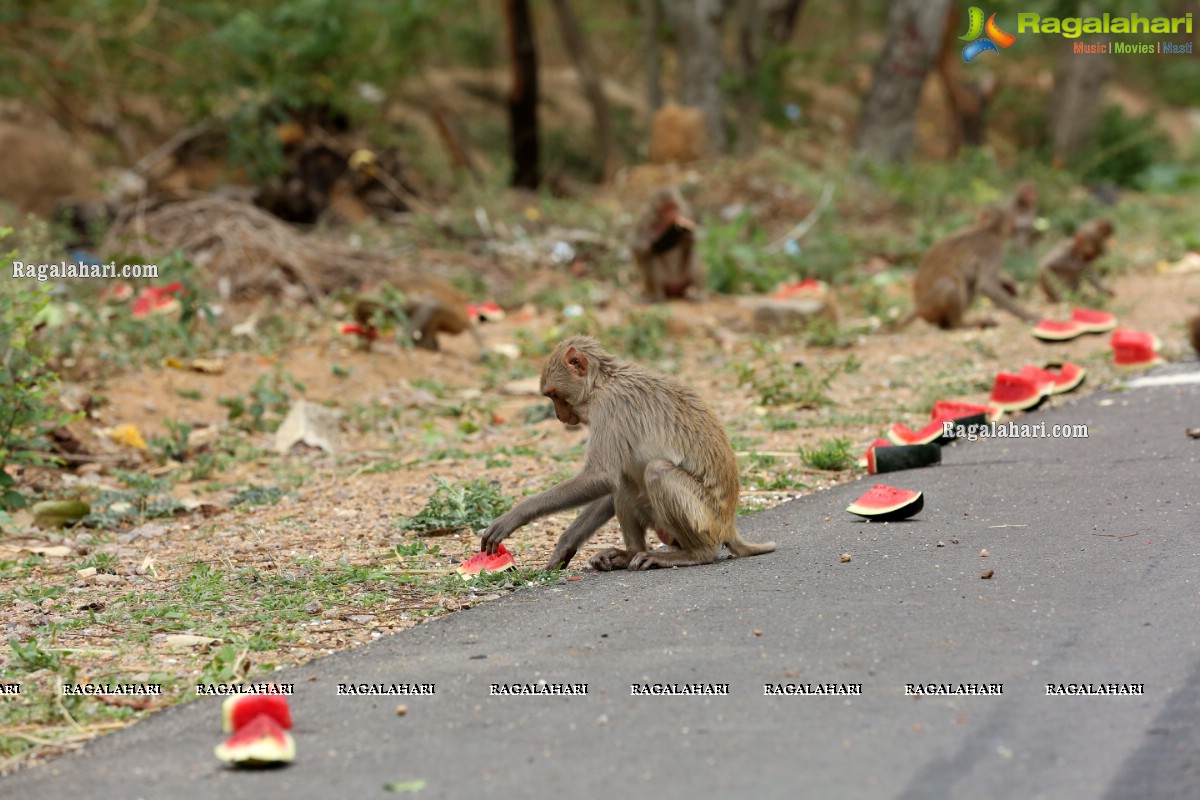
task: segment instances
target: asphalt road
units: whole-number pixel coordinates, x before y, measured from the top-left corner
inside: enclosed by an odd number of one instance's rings
[[[166,711],[68,756],[0,781],[4,799],[386,798],[385,783],[425,780],[421,798],[835,798],[1141,800],[1200,798],[1200,442],[1184,434],[1200,423],[1200,385],[1194,383],[1092,395],[1019,420],[1089,425],[1088,439],[995,439],[945,448],[942,466],[881,476],[882,482],[926,492],[926,509],[911,522],[863,523],[842,510],[874,481],[866,478],[741,520],[746,538],[780,543],[775,554],[701,567],[635,574],[584,574],[582,581],[527,591],[280,674],[278,680],[295,682],[297,760],[285,769],[246,774],[224,768],[211,756],[219,735],[219,701],[207,699]],[[435,683],[430,698],[336,697],[338,682]],[[491,683],[587,683],[586,697],[490,697]],[[728,696],[631,696],[631,683],[729,684]],[[862,684],[861,696],[763,696],[766,683]],[[1145,684],[1142,696],[1047,696],[1047,683]],[[998,696],[905,696],[909,683],[1003,684]],[[1196,370],[1191,362],[1166,368],[1166,375]]]

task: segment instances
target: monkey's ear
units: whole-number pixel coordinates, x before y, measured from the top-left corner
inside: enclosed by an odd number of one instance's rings
[[[568,348],[563,358],[565,364],[570,372],[574,374],[578,377],[584,377],[588,369],[588,358],[573,346]]]

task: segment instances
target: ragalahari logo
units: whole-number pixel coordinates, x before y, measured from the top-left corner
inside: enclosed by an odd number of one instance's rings
[[[988,17],[985,25],[983,11],[977,7],[970,7],[969,12],[969,28],[967,33],[959,38],[970,42],[963,48],[963,55],[964,61],[969,63],[982,53],[988,51],[999,52],[999,48],[1009,48],[1015,41],[1015,36],[1000,29],[996,23],[994,13]],[[981,33],[987,34],[981,37]]]

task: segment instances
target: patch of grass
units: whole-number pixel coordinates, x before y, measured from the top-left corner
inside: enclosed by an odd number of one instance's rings
[[[278,503],[284,495],[284,491],[276,487],[262,487],[255,485],[250,485],[246,489],[239,491],[229,503],[230,508],[245,504],[251,506],[274,505]]]
[[[740,364],[735,366],[740,386],[750,386],[757,395],[759,404],[766,406],[795,406],[812,409],[828,406],[832,402],[825,392],[840,373],[856,371],[862,363],[852,355],[820,371],[801,365],[787,365],[775,358],[769,363],[765,376],[749,364]]]
[[[848,439],[836,438],[824,442],[812,449],[802,449],[800,453],[802,462],[807,466],[813,469],[825,471],[841,471],[849,468],[854,463],[854,458],[850,453],[851,444]]]
[[[780,431],[794,430],[799,427],[797,422],[793,419],[778,415],[772,414],[764,417],[763,422],[764,427],[769,431],[775,432]]]
[[[250,432],[272,432],[279,426],[291,403],[291,396],[288,391],[289,386],[301,395],[305,393],[305,386],[287,373],[277,370],[268,375],[261,375],[246,395],[219,398],[218,403],[228,409],[228,419],[241,429]]]
[[[497,484],[481,479],[464,483],[450,483],[439,477],[434,477],[436,488],[426,507],[413,517],[397,524],[400,529],[424,534],[483,529],[511,506],[512,500],[501,495]]]
[[[91,504],[92,512],[81,520],[83,526],[107,529],[120,526],[125,523],[172,516],[182,505],[169,495],[170,484],[168,480],[155,478],[149,474],[114,469],[113,475],[127,486],[127,490],[104,490]]]

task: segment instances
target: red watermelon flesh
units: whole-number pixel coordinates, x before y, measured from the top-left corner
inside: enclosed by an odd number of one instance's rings
[[[284,729],[291,729],[293,725],[286,697],[281,692],[249,695],[234,695],[225,700],[222,707],[222,731],[226,733],[237,732],[258,716],[264,714],[272,718]]]
[[[1155,334],[1148,332],[1129,329],[1116,329],[1110,337],[1110,344],[1115,349],[1119,346],[1139,347],[1157,351],[1161,348],[1161,342]]]
[[[1033,336],[1043,341],[1062,341],[1071,340],[1081,335],[1086,331],[1077,323],[1071,320],[1067,322],[1043,319],[1031,331]]]
[[[501,544],[495,554],[490,555],[480,551],[458,566],[457,572],[465,578],[480,574],[482,571],[495,572],[515,568],[515,561],[505,547]]]
[[[908,491],[877,483],[867,492],[846,508],[847,512],[864,517],[872,521],[896,521],[906,519],[918,513],[923,507],[923,496],[921,492]]]
[[[1054,393],[1055,385],[1055,376],[1045,369],[1031,365],[1026,365],[1017,373],[1019,377],[1025,378],[1033,382],[1042,391],[1049,393]]]
[[[1100,333],[1107,332],[1116,328],[1117,322],[1115,315],[1109,312],[1100,310],[1076,308],[1072,312],[1070,320],[1078,324],[1085,333]]]
[[[936,442],[943,438],[943,420],[937,419],[932,421],[917,431],[913,431],[902,423],[895,423],[888,429],[887,436],[894,444],[903,445],[922,444]]]
[[[295,743],[291,736],[274,718],[267,714],[260,714],[215,748],[215,756],[223,762],[241,767],[248,767],[277,765],[293,761],[295,756]]]
[[[1039,405],[1045,400],[1047,393],[1038,383],[1025,377],[1007,373],[998,373],[989,399],[989,403],[1007,412],[1033,409]]]
[[[1050,390],[1051,394],[1057,394],[1069,392],[1078,387],[1084,380],[1086,376],[1086,369],[1070,362],[1051,362],[1039,371],[1050,376],[1053,382],[1053,386]],[[1027,366],[1022,368],[1021,375],[1028,369],[1036,369]]]
[[[892,446],[893,442],[883,437],[879,437],[868,447],[868,451],[863,454],[863,456],[858,459],[858,466],[865,468],[868,467],[868,455],[871,449],[871,448]]]
[[[931,411],[931,419],[936,421],[947,420],[955,420],[979,414],[984,414],[988,420],[993,421],[998,419],[1003,413],[1000,409],[990,406],[954,401],[936,401]]]

